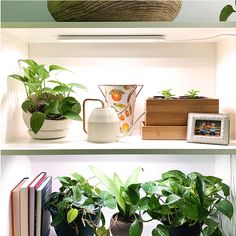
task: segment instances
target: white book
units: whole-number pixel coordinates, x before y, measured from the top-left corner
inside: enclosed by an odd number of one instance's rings
[[[46,172],[41,172],[30,185],[29,188],[29,214],[28,218],[29,217],[28,221],[29,225],[29,236],[35,236],[36,228],[35,221],[36,223],[35,217],[36,219],[36,213],[35,215],[36,209],[36,193],[35,195],[36,190],[40,185],[46,177]]]
[[[20,189],[20,222],[21,228],[20,233],[21,231],[21,236],[29,236],[28,233],[28,226],[29,228],[28,219],[28,212],[29,208],[28,207],[28,188],[31,183],[34,179],[35,178],[29,178],[28,180],[24,182]]]
[[[20,227],[21,229],[20,222],[20,189],[21,187],[28,178],[25,178],[21,180],[17,185],[11,192],[11,207],[12,231],[12,236],[20,236]]]
[[[37,198],[36,196],[37,201],[36,212],[36,236],[48,236],[50,232],[50,214],[48,210],[46,209],[45,208],[45,204],[48,200],[52,191],[52,177],[50,176],[46,178],[38,188],[36,191],[37,193]]]

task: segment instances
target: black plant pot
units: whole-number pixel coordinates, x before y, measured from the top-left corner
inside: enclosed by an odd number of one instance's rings
[[[184,224],[180,226],[176,227],[170,227],[169,230],[169,236],[200,236],[201,230],[201,224],[197,223],[191,226],[186,225],[188,224]]]
[[[131,222],[123,222],[120,218],[118,214],[120,213],[117,213],[113,215],[110,221],[110,225],[111,229],[110,230],[112,234],[112,236],[129,236],[129,231],[130,227],[134,220],[134,216],[130,221]],[[140,222],[141,232],[143,229],[143,222]],[[139,220],[140,219],[139,215],[136,214],[136,216]]]
[[[94,236],[95,231],[92,227],[87,224],[86,223],[85,227],[81,219],[81,215],[78,215],[76,219],[70,224],[68,224],[66,220],[62,221],[59,225],[55,226],[54,228],[56,232],[57,236]],[[94,211],[95,214],[90,214],[90,217],[93,222],[98,225],[98,224],[100,217],[100,208]],[[53,221],[54,220],[57,214],[57,211],[53,209],[49,209],[50,212],[52,216]]]

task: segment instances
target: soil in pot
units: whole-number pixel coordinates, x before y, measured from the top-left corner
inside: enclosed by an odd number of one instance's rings
[[[56,232],[57,236],[94,236],[94,229],[86,223],[85,227],[81,219],[81,215],[79,215],[75,220],[75,221],[70,224],[67,223],[66,220],[65,220],[57,226],[55,227],[54,228]],[[94,216],[93,214],[90,215],[90,219],[96,224],[98,224],[100,216],[100,209],[97,209],[96,208]],[[54,220],[57,214],[57,211],[50,209],[49,210],[52,216],[53,221]]]
[[[129,230],[132,223],[134,222],[135,218],[134,216],[129,218],[129,220],[125,220],[122,216],[119,215],[119,213],[117,213],[113,215],[110,221],[110,225],[111,229],[110,230],[113,236],[129,236]],[[143,229],[143,224],[144,223],[140,222],[141,232]],[[136,214],[136,216],[139,220],[140,219],[139,215]]]
[[[188,96],[180,96],[177,98],[182,99],[207,99],[207,97],[201,96],[192,97]]]
[[[184,224],[180,226],[176,227],[170,227],[169,230],[169,236],[200,236],[201,230],[201,224],[197,223],[191,226],[187,225],[189,224]]]

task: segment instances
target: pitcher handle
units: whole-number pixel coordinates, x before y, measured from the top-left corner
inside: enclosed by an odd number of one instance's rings
[[[85,99],[83,102],[83,129],[85,133],[87,133],[86,126],[86,116],[85,107],[87,106],[85,106],[87,101],[96,101],[101,102],[102,106],[103,109],[105,106],[104,102],[102,100],[98,99],[96,99],[88,98],[89,99]]]
[[[135,90],[140,86],[140,87],[136,95],[136,97],[137,97],[143,88],[143,85],[137,85],[137,88],[136,86]]]
[[[98,87],[104,97],[106,103],[107,102],[108,104],[106,97],[106,96],[103,90],[102,91],[102,87],[105,85],[98,85]]]

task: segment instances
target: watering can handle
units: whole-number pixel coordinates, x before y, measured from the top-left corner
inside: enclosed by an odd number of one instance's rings
[[[88,98],[89,99],[85,99],[83,102],[83,129],[85,133],[87,133],[86,126],[86,116],[85,107],[87,106],[85,106],[87,101],[96,101],[101,103],[102,104],[102,108],[106,107],[105,106],[104,102],[102,100],[98,99],[94,99]]]

